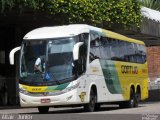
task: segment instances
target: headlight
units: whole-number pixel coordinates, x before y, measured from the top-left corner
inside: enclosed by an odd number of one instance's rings
[[[26,90],[21,87],[19,87],[19,92],[27,95],[28,93]]]
[[[71,91],[74,89],[76,89],[79,85],[81,83],[78,83],[70,87],[66,88],[63,90],[61,91],[64,93]]]
[[[47,94],[54,96],[54,95],[58,95],[66,93],[75,89],[79,86],[80,83],[78,83],[74,85],[64,89],[65,90],[54,92],[50,92]]]

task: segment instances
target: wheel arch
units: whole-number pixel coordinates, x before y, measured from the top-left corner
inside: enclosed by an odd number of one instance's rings
[[[129,98],[130,99],[131,95],[131,91],[132,89],[134,93],[134,95],[136,91],[135,86],[134,84],[131,84],[128,92]]]
[[[139,92],[137,93],[141,93],[141,86],[138,84],[136,87],[136,93]]]
[[[142,96],[141,98],[141,86],[139,85],[137,85],[136,90],[136,95],[138,92],[139,96],[139,100],[141,100]]]
[[[96,95],[98,100],[98,98],[97,87],[95,83],[91,83],[87,91],[88,91],[87,94],[87,102],[89,102],[90,97],[89,99],[91,90],[92,88],[93,90]]]

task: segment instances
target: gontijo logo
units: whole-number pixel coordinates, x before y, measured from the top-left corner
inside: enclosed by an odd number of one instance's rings
[[[133,66],[123,65],[122,64],[121,69],[122,74],[138,74],[138,67],[137,66]]]

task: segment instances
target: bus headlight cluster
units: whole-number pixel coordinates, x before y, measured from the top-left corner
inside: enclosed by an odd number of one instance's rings
[[[27,95],[28,94],[29,94],[26,90],[21,87],[19,87],[19,92]]]
[[[70,87],[66,88],[63,90],[61,90],[65,93],[70,91],[78,87],[80,83],[78,83]]]
[[[51,96],[63,94],[67,92],[71,91],[79,86],[80,83],[78,83],[70,87],[64,89],[64,90],[56,92],[49,92],[49,95],[53,95]]]
[[[21,86],[19,86],[19,92],[25,94],[26,95],[30,93]]]

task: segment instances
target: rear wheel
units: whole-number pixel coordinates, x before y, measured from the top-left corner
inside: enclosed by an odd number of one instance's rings
[[[85,106],[84,104],[84,110],[87,112],[93,112],[95,109],[96,100],[96,96],[93,91],[91,88],[90,97],[89,104],[88,102]]]
[[[141,98],[141,95],[139,91],[137,91],[135,95],[135,105],[133,106],[138,107],[139,102]]]
[[[130,100],[126,102],[126,107],[129,108],[133,108],[135,105],[135,94],[132,88],[130,91]]]
[[[119,105],[120,108],[131,108],[135,107],[135,103],[136,99],[135,94],[132,88],[130,91],[130,100],[128,101],[120,102]]]
[[[38,107],[38,109],[39,113],[43,114],[48,113],[49,109],[49,107],[47,106],[40,106],[42,107]]]

